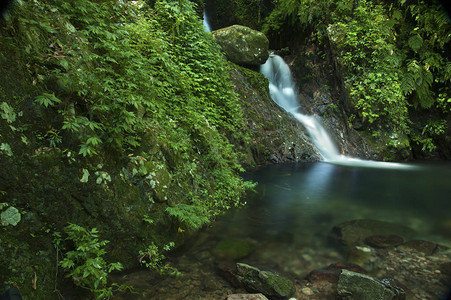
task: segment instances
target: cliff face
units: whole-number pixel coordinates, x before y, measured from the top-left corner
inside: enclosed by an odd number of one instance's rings
[[[310,140],[305,130],[300,123],[291,117],[272,100],[269,94],[268,85],[268,80],[260,73],[256,71],[236,66],[231,72],[231,77],[235,91],[240,97],[242,109],[246,118],[246,127],[250,134],[250,139],[242,150],[246,155],[245,165],[260,165],[270,163],[280,163],[304,161],[316,161],[320,159],[319,155]]]

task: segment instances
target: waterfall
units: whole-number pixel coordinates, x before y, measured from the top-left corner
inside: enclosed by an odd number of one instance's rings
[[[313,116],[306,115],[301,112],[295,87],[291,75],[289,67],[279,55],[270,54],[269,58],[261,67],[261,72],[269,81],[269,87],[271,98],[276,103],[303,125],[309,134],[310,138],[320,154],[323,161],[343,165],[379,168],[410,168],[413,166],[397,163],[381,162],[359,159],[345,156],[340,154],[335,144],[325,129],[317,119]]]
[[[206,9],[204,7],[203,14],[203,25],[205,29],[205,31],[210,32],[211,32],[211,28],[209,22],[208,17],[206,13]]]

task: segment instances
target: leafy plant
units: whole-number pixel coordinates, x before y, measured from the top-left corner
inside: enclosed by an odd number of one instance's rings
[[[66,240],[74,243],[75,250],[66,252],[64,259],[60,262],[60,266],[66,269],[67,273],[66,277],[70,277],[76,285],[89,290],[94,293],[96,299],[108,299],[112,297],[114,289],[123,288],[116,285],[108,286],[107,278],[110,273],[115,270],[120,270],[124,267],[119,263],[107,263],[103,257],[106,253],[104,247],[109,241],[103,241],[99,240],[98,232],[96,228],[89,230],[75,224],[69,224],[65,229],[67,236]]]
[[[151,270],[157,271],[162,275],[180,276],[178,275],[182,274],[175,268],[166,263],[164,265],[163,261],[165,258],[164,254],[162,254],[158,247],[153,242],[143,251],[139,250],[139,263],[145,266]],[[172,241],[163,247],[163,251],[168,251],[174,247],[175,245]]]

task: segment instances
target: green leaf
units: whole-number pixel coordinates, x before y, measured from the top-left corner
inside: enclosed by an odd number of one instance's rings
[[[411,36],[408,41],[409,46],[416,52],[418,52],[418,50],[420,50],[423,45],[423,39],[417,34],[412,36]]]
[[[35,102],[47,108],[49,106],[53,106],[57,104],[61,103],[63,102],[54,95],[55,94],[43,93],[43,95],[39,96],[36,97]]]
[[[89,176],[90,174],[88,170],[83,168],[82,171],[83,171],[83,175],[81,179],[80,178],[80,182],[84,183],[88,182]]]
[[[21,216],[19,212],[16,208],[11,206],[12,207],[10,207],[1,213],[0,217],[1,219],[1,224],[4,226],[10,225],[15,226],[20,222],[21,218]]]
[[[13,153],[11,148],[9,144],[5,143],[1,143],[0,148],[0,150],[5,152],[7,156],[13,156]]]

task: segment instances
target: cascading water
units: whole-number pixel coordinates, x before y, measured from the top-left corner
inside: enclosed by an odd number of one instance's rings
[[[340,154],[337,148],[325,129],[315,117],[306,115],[300,112],[300,108],[291,74],[289,67],[280,56],[271,53],[268,59],[261,67],[261,71],[269,81],[269,87],[271,98],[281,107],[290,114],[306,128],[314,145],[315,145],[324,161],[336,164],[380,168],[410,168],[413,166],[402,164],[364,160],[348,157]]]
[[[211,32],[211,28],[209,22],[208,17],[206,13],[206,9],[204,7],[203,16],[203,25],[205,29],[205,31],[210,32]]]

